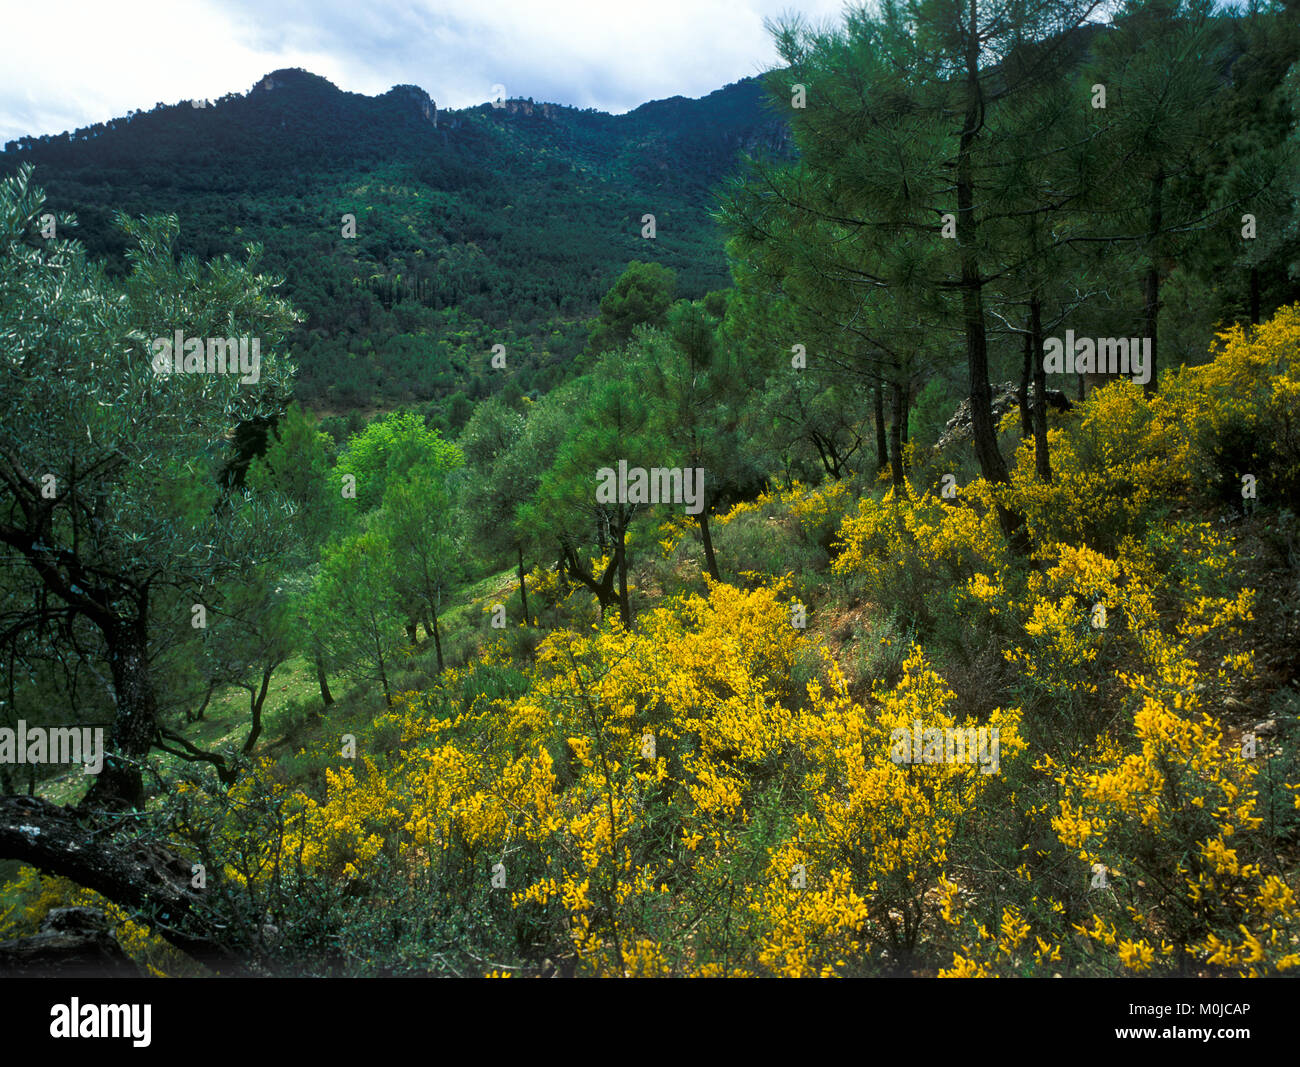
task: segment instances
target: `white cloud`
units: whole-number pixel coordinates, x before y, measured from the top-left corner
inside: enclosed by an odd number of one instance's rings
[[[762,70],[777,60],[762,19],[784,14],[790,0],[424,0],[128,0],[102,5],[78,0],[42,0],[7,15],[12,35],[0,79],[0,139],[59,132],[124,114],[128,110],[248,89],[264,74],[280,67],[304,67],[346,90],[374,95],[402,82],[420,85],[443,107],[462,107],[487,100],[498,82],[512,95],[619,112],[649,100],[675,95],[698,96]],[[817,21],[839,15],[844,0],[805,0],[798,10]]]

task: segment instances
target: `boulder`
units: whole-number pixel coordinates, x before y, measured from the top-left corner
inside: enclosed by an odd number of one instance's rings
[[[142,977],[140,969],[124,952],[113,933],[111,921],[101,909],[77,906],[52,909],[41,923],[39,932],[34,936],[0,942],[0,975],[7,977],[58,977],[63,978]]]
[[[936,445],[937,449],[943,449],[954,443],[968,440],[973,436],[970,398],[962,400],[949,420]],[[1018,385],[1012,381],[991,386],[992,391],[991,410],[995,423],[1008,413],[1018,407]],[[1074,406],[1062,391],[1049,389],[1045,393],[1049,408],[1061,412],[1067,412]],[[1028,394],[1028,402],[1032,408],[1036,396],[1035,386],[1031,383]]]

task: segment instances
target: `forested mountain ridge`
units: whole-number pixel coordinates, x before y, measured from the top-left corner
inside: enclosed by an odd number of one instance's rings
[[[10,141],[0,159],[0,174],[31,162],[56,211],[73,213],[86,251],[120,275],[125,239],[111,220],[118,209],[132,216],[174,212],[184,219],[177,249],[207,259],[261,242],[265,269],[286,279],[284,293],[306,318],[290,341],[299,367],[296,394],[313,407],[337,411],[420,403],[424,413],[457,428],[474,400],[503,387],[511,396],[547,390],[582,349],[597,302],[631,259],[653,260],[675,269],[681,296],[698,296],[729,283],[720,233],[709,216],[712,189],[736,167],[741,151],[788,152],[788,129],[764,103],[761,85],[749,78],[697,100],[674,97],[616,115],[527,100],[504,100],[458,111],[441,111],[421,88],[404,84],[374,98],[341,90],[322,77],[292,69],[271,72],[245,94],[164,106],[63,135]],[[490,374],[489,352],[498,342],[508,349],[507,373]],[[655,215],[655,239],[641,237],[645,214]],[[355,215],[355,240],[343,236],[346,214]]]

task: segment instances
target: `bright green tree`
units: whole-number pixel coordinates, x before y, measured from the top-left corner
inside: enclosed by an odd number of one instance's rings
[[[454,505],[457,495],[448,481],[456,475],[425,464],[404,475],[389,478],[381,510],[376,519],[376,528],[386,540],[391,552],[397,594],[408,618],[423,618],[427,632],[434,640],[439,672],[444,669],[439,617],[443,603],[463,571],[463,545]]]
[[[312,630],[306,602],[324,543],[343,534],[348,517],[338,475],[334,473],[331,461],[333,442],[310,413],[296,403],[290,405],[270,434],[265,454],[251,462],[246,481],[251,490],[286,508],[297,539],[294,563],[291,574],[283,575],[279,585],[291,591],[302,636],[302,647],[308,651],[316,670],[322,705],[328,707],[332,702],[320,639]]]
[[[458,466],[463,460],[455,445],[443,439],[439,431],[427,427],[422,417],[412,412],[392,412],[368,425],[364,430],[350,437],[335,470],[341,494],[344,478],[355,478],[356,501],[362,511],[372,510],[382,502],[389,478],[418,464],[430,464],[443,470]]]
[[[399,627],[399,607],[391,546],[381,532],[367,529],[326,547],[311,602],[312,625],[320,635],[327,657],[345,672],[380,683],[387,704],[393,703],[389,675],[396,652]]]

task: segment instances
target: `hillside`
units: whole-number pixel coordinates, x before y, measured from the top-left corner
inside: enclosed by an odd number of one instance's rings
[[[676,270],[679,296],[696,297],[729,284],[720,232],[710,217],[713,187],[736,168],[741,151],[788,152],[788,132],[766,107],[757,81],[743,80],[695,101],[680,97],[644,105],[622,116],[516,99],[459,111],[441,111],[422,89],[406,84],[375,98],[342,91],[326,80],[299,69],[270,73],[246,94],[233,94],[204,106],[163,105],[67,135],[10,142],[0,160],[0,175],[31,162],[54,211],[75,213],[87,252],[121,273],[126,238],[113,225],[113,213],[181,215],[180,251],[207,259],[261,242],[264,269],[285,278],[284,294],[306,318],[290,340],[300,369],[295,392],[307,404],[334,412],[415,402],[457,427],[468,413],[468,402],[507,386],[524,394],[544,391],[564,376],[586,341],[586,324],[601,297],[632,258],[659,262]],[[487,356],[497,342],[507,345],[508,373],[489,374]],[[645,213],[657,218],[654,241],[640,236]],[[356,216],[356,239],[343,238],[343,215]]]

